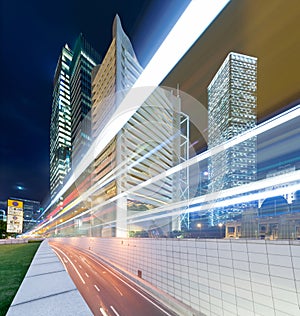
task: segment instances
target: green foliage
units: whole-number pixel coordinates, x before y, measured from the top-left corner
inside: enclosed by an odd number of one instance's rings
[[[2,220],[0,220],[0,239],[3,239],[7,237],[6,228],[6,222]]]
[[[2,220],[0,220],[0,239],[5,239],[11,236],[15,236],[17,234],[13,233],[8,233],[6,232],[7,226],[7,222]]]
[[[36,252],[40,244],[41,243],[33,243],[27,244],[8,244],[0,245],[0,316],[5,315],[18,289],[22,282],[25,275]]]
[[[148,232],[144,230],[140,231],[130,231],[129,233],[129,237],[142,238],[148,238],[149,236]]]

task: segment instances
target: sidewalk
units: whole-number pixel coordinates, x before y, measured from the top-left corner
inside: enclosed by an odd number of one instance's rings
[[[52,316],[81,315],[93,315],[60,261],[49,245],[46,239],[41,244],[19,289],[8,311],[7,316],[34,316],[47,315]]]

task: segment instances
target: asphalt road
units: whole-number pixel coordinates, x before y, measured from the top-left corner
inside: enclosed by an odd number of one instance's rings
[[[142,290],[129,280],[97,260],[96,256],[91,253],[84,252],[74,247],[50,241],[50,245],[62,262],[73,281],[90,308],[94,315],[107,316],[156,316],[177,315],[169,310],[156,300]]]

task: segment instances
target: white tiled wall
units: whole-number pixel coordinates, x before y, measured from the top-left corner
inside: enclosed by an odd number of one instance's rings
[[[142,271],[142,278],[172,296],[206,315],[227,315],[296,316],[300,316],[300,241],[233,240],[171,239],[149,239],[91,238],[70,238],[62,241],[74,244],[83,248],[90,248],[105,258],[110,260],[133,274],[137,275],[138,270]]]

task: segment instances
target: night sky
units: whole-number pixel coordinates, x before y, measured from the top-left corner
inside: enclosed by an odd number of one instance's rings
[[[72,48],[80,31],[97,51],[104,56],[112,40],[112,25],[115,14],[119,14],[124,29],[131,40],[137,56],[142,66],[145,66],[186,5],[190,0],[118,0],[102,1],[54,0],[50,2],[34,0],[23,1],[9,0],[0,0],[1,34],[0,58],[1,62],[0,149],[0,208],[5,208],[1,202],[10,197],[26,198],[41,201],[46,200],[49,190],[49,136],[52,95],[52,82],[57,61],[62,47],[66,42]],[[259,122],[300,101],[300,57],[300,0],[232,0],[222,13],[195,44],[167,77],[162,84],[171,87],[176,87],[178,83],[181,89],[207,107],[207,86],[229,52],[232,51],[258,57],[258,98],[257,113]],[[200,110],[193,105],[184,104],[183,109],[195,124],[201,121]]]
[[[1,130],[0,143],[0,201],[4,201],[11,197],[16,197],[42,201],[46,199],[49,192],[49,136],[53,81],[54,72],[61,49],[66,42],[73,48],[77,36],[82,32],[86,38],[99,53],[104,56],[112,40],[112,25],[115,14],[119,14],[124,30],[132,41],[135,51],[140,62],[144,67],[147,62],[188,1],[184,0],[163,1],[127,0],[94,1],[62,0],[43,1],[35,0],[20,1],[12,0],[1,0],[1,46],[0,50],[1,58],[1,87],[0,126]],[[0,208],[5,208],[2,202]]]

